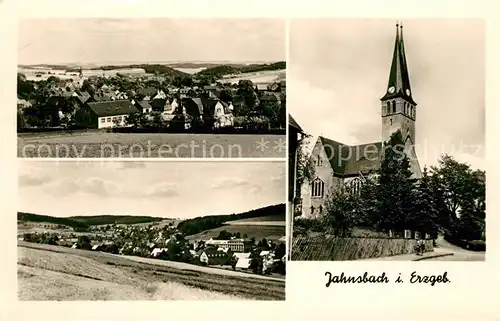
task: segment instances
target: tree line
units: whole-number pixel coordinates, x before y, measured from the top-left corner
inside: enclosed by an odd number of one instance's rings
[[[485,171],[471,169],[470,165],[459,162],[449,155],[442,155],[437,165],[423,170],[422,177],[418,180],[413,177],[408,156],[403,152],[404,144],[401,132],[397,131],[384,146],[380,169],[365,181],[361,186],[358,193],[349,193],[346,187],[331,192],[326,203],[324,217],[318,222],[308,224],[310,229],[321,230],[326,229],[340,237],[351,237],[355,227],[364,227],[373,228],[377,231],[401,233],[405,230],[418,231],[423,235],[428,234],[434,239],[439,234],[444,234],[445,238],[452,242],[479,240],[485,241]]]

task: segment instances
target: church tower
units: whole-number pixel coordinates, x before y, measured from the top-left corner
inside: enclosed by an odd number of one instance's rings
[[[410,84],[407,62],[404,48],[403,33],[403,25],[396,24],[396,36],[392,61],[387,89],[385,95],[381,98],[382,134],[382,143],[387,142],[392,134],[398,130],[401,131],[405,145],[404,151],[410,160],[411,171],[416,179],[421,178],[422,174],[415,150],[416,139],[415,132],[416,110],[417,105],[413,99],[413,95]]]
[[[392,133],[400,129],[406,144],[408,139],[413,144],[415,144],[415,134],[416,104],[413,98],[410,84],[408,68],[404,49],[403,34],[403,25],[396,24],[396,36],[392,61],[387,89],[385,95],[381,98],[382,106],[382,142],[388,141]]]

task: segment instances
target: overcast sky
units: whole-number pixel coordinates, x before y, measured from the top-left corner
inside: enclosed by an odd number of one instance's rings
[[[176,218],[189,218],[208,215],[237,213],[285,202],[285,162],[124,162],[82,161],[68,162],[19,160],[19,211],[63,217],[78,215],[99,215],[109,214],[120,215],[143,215]]]
[[[305,131],[315,136],[321,135],[346,144],[368,143],[381,140],[381,98],[386,92],[395,39],[396,21],[392,20],[292,20],[290,28],[290,49],[287,79],[289,111]],[[417,154],[421,165],[435,164],[441,151],[446,151],[461,161],[469,162],[473,167],[485,169],[484,158],[485,123],[484,26],[481,20],[404,20],[405,48],[413,96],[417,104],[416,138]]]
[[[33,19],[19,21],[19,64],[66,63],[162,62],[167,61],[268,61],[285,60],[285,21],[281,19],[155,19]]]

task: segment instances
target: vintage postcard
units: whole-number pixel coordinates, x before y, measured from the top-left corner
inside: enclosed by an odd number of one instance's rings
[[[81,19],[24,19],[19,22],[17,111],[18,157],[93,158],[112,157],[116,158],[127,157],[239,158],[246,157],[285,158],[286,98],[285,23],[284,19]]]
[[[284,162],[200,162],[40,161],[19,160],[19,209],[17,214],[18,256],[18,300],[50,301],[111,300],[285,300],[286,253],[285,244],[285,191],[286,179]]]
[[[292,20],[290,35],[290,81],[293,88],[290,122],[291,147],[290,167],[296,170],[290,177],[293,218],[291,260],[336,260],[469,261],[484,261],[486,248],[485,227],[486,196],[485,147],[485,30],[483,20],[409,20],[402,21],[378,20]]]
[[[61,1],[5,0],[0,5],[0,145],[2,289],[0,319],[12,321],[45,320],[274,320],[419,320],[498,320],[498,229],[499,223],[495,183],[500,145],[498,120],[500,35],[499,5],[494,0],[462,1],[317,1],[238,1],[113,0]]]

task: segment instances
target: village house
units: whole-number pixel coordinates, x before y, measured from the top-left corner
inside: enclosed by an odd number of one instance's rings
[[[111,128],[117,126],[126,126],[126,117],[131,114],[140,112],[129,100],[114,100],[116,101],[93,102],[85,104],[77,113],[77,121],[82,124],[83,124],[88,128],[95,128],[99,129],[106,128]]]
[[[221,90],[219,86],[215,85],[208,85],[203,87],[203,92],[208,98],[215,99],[219,97],[220,95]]]
[[[77,95],[76,96],[77,103],[78,103],[81,108],[85,103],[94,101],[91,95],[86,91],[80,92],[81,91],[76,91]]]
[[[150,114],[153,110],[152,106],[149,103],[149,102],[145,100],[139,101],[132,100],[131,102],[141,113],[146,114]]]
[[[32,103],[24,99],[22,99],[18,98],[17,103],[18,108],[23,109],[28,108],[32,106]]]
[[[167,106],[165,109],[165,113],[170,115],[179,113],[181,112],[179,109],[179,103],[177,102],[177,98],[174,98],[170,100],[170,106]]]
[[[245,270],[249,269],[251,261],[250,254],[252,254],[248,252],[246,253],[235,253],[234,255],[237,261],[236,264],[235,268],[238,269]]]
[[[208,247],[198,252],[200,262],[204,263],[207,265],[226,265],[230,264],[230,259],[232,258],[232,254],[230,250],[228,251],[221,251],[214,247]]]
[[[191,89],[192,88],[187,87],[183,87],[178,90],[178,92],[180,99],[186,98],[187,96],[187,95]]]
[[[200,98],[186,98],[182,100],[182,105],[186,112],[188,114],[194,118],[198,118],[206,122],[213,122],[215,128],[219,128],[224,127],[233,126],[234,122],[234,118],[232,112],[232,106],[218,99],[212,99],[204,97]]]
[[[158,94],[158,90],[152,87],[145,87],[147,88],[142,88],[137,91],[137,95],[142,96],[143,98],[143,100],[148,100],[146,101],[153,100],[153,96],[154,97]]]
[[[205,242],[205,245],[217,247],[224,250],[229,249],[233,252],[246,252],[251,250],[253,244],[251,240],[243,239],[220,240],[216,240],[210,239]]]
[[[263,92],[268,90],[269,84],[264,83],[260,83],[255,85],[255,91],[258,92]]]
[[[168,252],[168,249],[166,248],[154,248],[151,253],[151,256],[157,258],[155,257],[159,257],[163,255]]]
[[[170,101],[166,98],[154,98],[150,103],[151,106],[153,111],[162,113],[166,111],[167,110],[171,110],[171,108]]]
[[[166,93],[162,90],[160,90],[162,89],[158,90],[156,95],[153,98],[153,100],[158,99],[166,99],[167,97]]]
[[[228,241],[229,249],[234,252],[246,252],[250,251],[253,245],[253,241],[246,239],[232,239]]]

